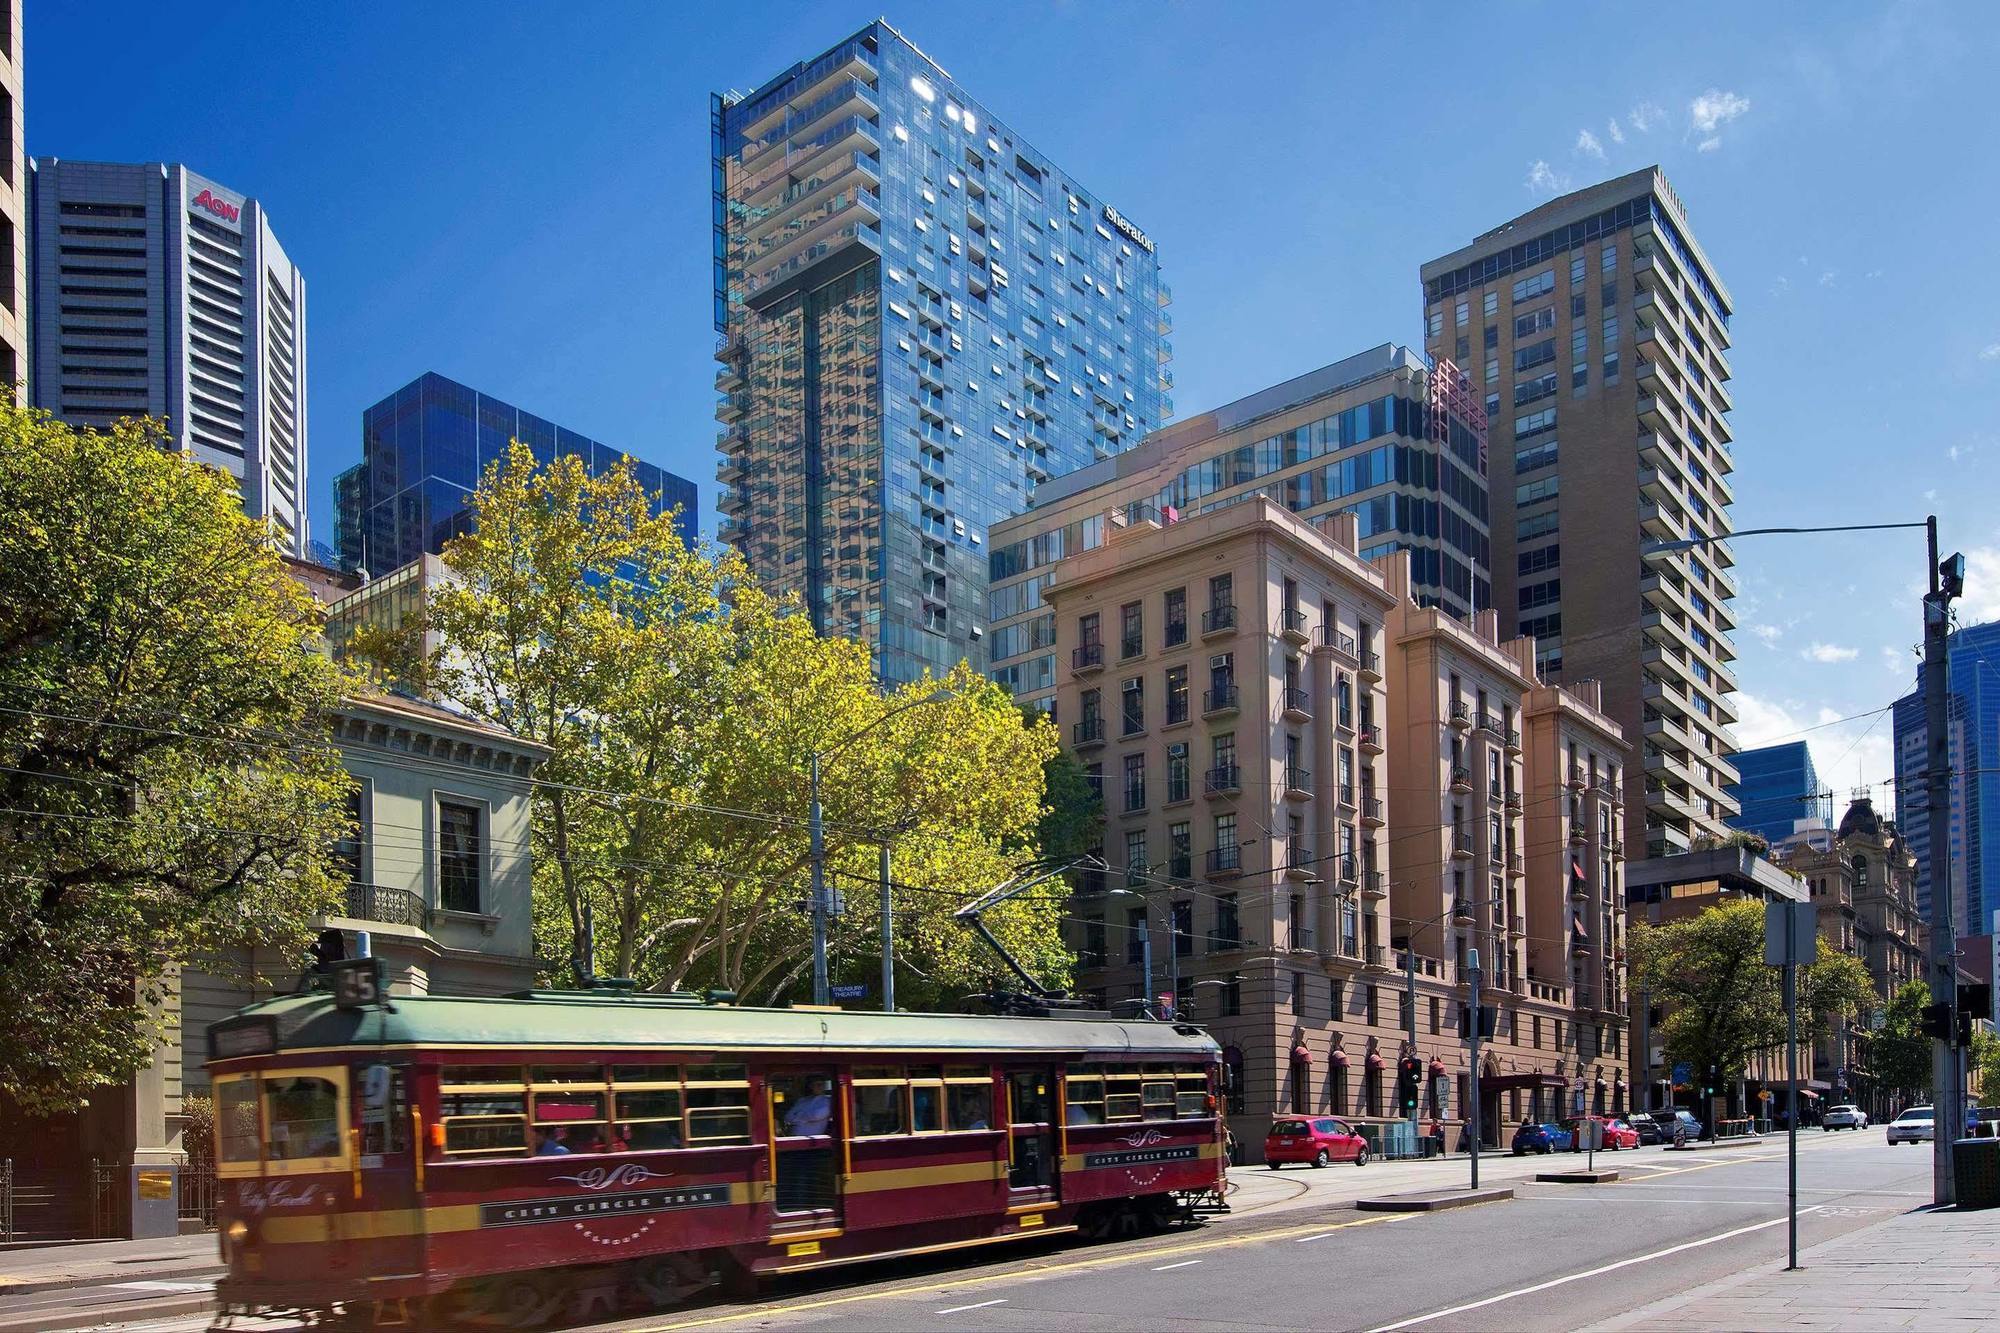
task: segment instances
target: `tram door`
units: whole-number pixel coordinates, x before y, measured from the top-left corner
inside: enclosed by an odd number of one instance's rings
[[[399,1248],[406,1247],[401,1272],[416,1272],[424,1268],[423,1201],[419,1176],[423,1144],[417,1141],[417,1126],[412,1116],[408,1068],[379,1064],[355,1065],[350,1072],[350,1086],[356,1112],[355,1146],[358,1150],[359,1194],[352,1217],[362,1234],[400,1235]],[[411,1220],[407,1226],[400,1225],[406,1213]]]
[[[774,1186],[774,1229],[815,1229],[838,1221],[839,1202],[837,1145],[839,1100],[833,1071],[822,1069],[774,1069],[766,1079]]]
[[[1013,1203],[1055,1198],[1059,1173],[1056,1113],[1056,1070],[1049,1068],[1008,1072],[1009,1124],[1009,1185]]]

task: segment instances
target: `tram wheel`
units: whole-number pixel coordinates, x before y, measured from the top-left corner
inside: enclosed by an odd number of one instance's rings
[[[490,1327],[509,1328],[534,1328],[547,1323],[565,1299],[565,1288],[545,1274],[530,1272],[497,1277],[482,1283],[468,1295],[463,1317],[469,1322]]]
[[[656,1309],[669,1307],[680,1303],[696,1292],[716,1283],[719,1279],[712,1268],[692,1254],[671,1254],[639,1261],[632,1272],[633,1283],[644,1302]]]

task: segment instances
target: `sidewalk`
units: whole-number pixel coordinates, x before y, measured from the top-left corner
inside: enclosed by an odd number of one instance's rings
[[[1969,1330],[1993,1328],[2000,1313],[2000,1208],[1968,1212],[1923,1209],[1838,1238],[1800,1253],[1802,1272],[1790,1273],[1767,1265],[1593,1326],[1591,1333],[1609,1333],[1613,1330],[1739,1331],[1794,1330]]]
[[[5,1307],[6,1298],[36,1292],[140,1279],[213,1277],[222,1271],[216,1237],[212,1232],[154,1240],[116,1241],[0,1251],[0,1309]]]

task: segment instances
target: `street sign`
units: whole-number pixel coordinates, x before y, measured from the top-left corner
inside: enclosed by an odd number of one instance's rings
[[[1685,1085],[1690,1082],[1693,1072],[1691,1062],[1682,1061],[1673,1066],[1671,1078],[1672,1083],[1676,1085]]]
[[[835,984],[830,987],[831,998],[835,1000],[860,1000],[866,998],[868,989],[865,984],[854,983],[852,984]]]
[[[330,969],[334,1000],[337,1008],[347,1010],[370,1007],[379,1002],[382,996],[382,980],[380,959],[372,957],[345,959],[333,964]]]
[[[1772,899],[1766,903],[1765,924],[1765,963],[1772,966],[1783,966],[1789,963],[1810,964],[1816,959],[1816,910],[1810,902],[1786,899]]]

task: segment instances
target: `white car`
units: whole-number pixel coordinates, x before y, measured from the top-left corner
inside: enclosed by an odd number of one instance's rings
[[[1930,1142],[1935,1138],[1934,1109],[1930,1106],[1909,1107],[1896,1117],[1886,1128],[1888,1144]]]
[[[1856,1106],[1849,1104],[1843,1104],[1829,1108],[1824,1114],[1822,1120],[1822,1129],[1828,1131],[1844,1128],[1857,1129],[1865,1129],[1869,1123],[1866,1114]]]

